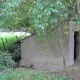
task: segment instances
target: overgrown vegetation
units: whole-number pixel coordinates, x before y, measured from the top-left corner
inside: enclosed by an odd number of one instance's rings
[[[7,50],[13,43],[17,41],[17,40],[16,36],[6,36],[4,37],[0,37],[0,49],[3,50]]]
[[[8,48],[8,52],[11,53],[12,58],[14,61],[19,60],[20,60],[21,56],[21,43],[16,43],[12,45]]]
[[[14,35],[8,36],[5,35],[4,37],[0,37],[0,50],[9,50],[7,49],[15,43],[28,36],[24,35],[23,35],[19,37]]]
[[[46,39],[47,36],[55,35],[53,30],[54,28],[58,27],[59,23],[61,23],[65,29],[65,21],[75,21],[79,26],[80,24],[80,11],[78,9],[78,5],[80,5],[80,0],[27,0],[29,1],[25,0],[19,0],[19,3],[18,0],[15,0],[15,2],[17,5],[18,6],[13,5],[13,0],[1,0],[0,3],[1,8],[0,9],[0,13],[1,11],[0,16],[0,25],[1,27],[5,27],[11,29],[15,28],[26,27],[26,29],[32,33],[36,33],[40,38],[41,39],[47,40]],[[61,39],[61,44],[62,42],[62,37]],[[62,49],[62,52],[64,52],[63,50],[65,49]],[[60,30],[59,32],[61,32]],[[42,37],[43,35],[43,39]],[[61,29],[61,26],[60,27]],[[68,26],[67,27],[68,29]],[[62,47],[62,44],[61,45]],[[5,47],[4,48],[5,50]]]
[[[80,3],[80,1],[78,0],[74,1],[76,0],[53,0],[55,1],[51,0],[27,0],[29,1],[23,0],[18,0],[20,1],[14,0],[15,1],[11,0],[5,1],[6,0],[1,0],[1,6],[4,6],[0,8],[2,13],[1,12],[1,17],[2,21],[1,22],[3,25],[0,26],[6,27],[10,29],[13,28],[11,29],[15,28],[26,27],[27,30],[32,32],[35,31],[38,35],[47,33],[49,32],[50,34],[50,30],[52,32],[51,30],[56,27],[57,27],[60,20],[61,20],[61,23],[64,24],[66,20],[67,21],[71,21],[70,20],[74,21],[75,20],[79,25],[80,23],[79,18],[79,14],[80,14],[78,10],[78,6]],[[4,10],[4,11],[1,10],[5,9]],[[6,9],[5,7],[6,5]],[[7,4],[4,4],[5,3]]]
[[[48,75],[50,74],[46,74],[41,71],[33,70],[23,69],[19,69],[17,70],[13,70],[15,71],[8,72],[1,74],[0,75],[0,80],[69,80],[67,78],[63,76],[59,76],[52,74]]]
[[[11,68],[15,67],[15,63],[12,59],[12,56],[9,54],[11,53],[0,51],[0,70],[3,69],[7,68]]]
[[[4,69],[9,67],[9,68],[13,67],[17,67],[15,66],[17,65],[14,61],[20,60],[21,58],[21,43],[16,43],[18,42],[22,39],[28,36],[24,35],[22,35],[18,37],[19,36],[13,35],[9,35],[11,36],[5,35],[3,36],[1,36],[0,39],[0,69]]]

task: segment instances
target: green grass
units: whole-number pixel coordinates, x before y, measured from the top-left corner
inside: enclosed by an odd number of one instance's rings
[[[24,34],[24,35],[19,35],[19,34],[14,35],[14,34],[8,35],[8,33],[6,35],[4,31],[4,35],[0,33],[0,48],[1,50],[4,50],[6,49],[14,43],[28,36]],[[19,36],[18,36],[19,35]]]
[[[29,69],[24,69],[20,68],[18,69],[10,71],[12,72],[7,72],[3,74],[0,74],[0,80],[69,80],[65,77],[52,74],[47,74],[42,71]]]
[[[8,37],[4,36],[6,37],[0,37],[0,49],[6,49],[7,48],[14,43],[20,40],[21,38],[20,37],[12,36],[6,36]]]

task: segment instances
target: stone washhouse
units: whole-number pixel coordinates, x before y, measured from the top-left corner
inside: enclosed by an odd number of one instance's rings
[[[56,70],[63,69],[63,58],[62,54],[61,49],[59,38],[59,34],[58,27],[55,29],[54,29],[57,33],[56,35],[58,39],[57,40],[53,40],[53,38],[47,40],[44,44],[47,48],[45,50],[41,50],[41,46],[40,45],[36,43],[36,40],[37,36],[35,35],[29,37],[23,40],[22,39],[21,46],[21,55],[20,66],[31,67],[38,69],[51,70]],[[68,33],[68,35],[66,35],[65,36],[64,31],[62,27],[62,39],[64,40],[64,44],[63,44],[65,52],[66,62],[66,66],[68,67],[72,65],[73,63],[74,65],[74,61],[78,59],[80,59],[80,39],[79,30],[80,30],[78,26],[76,29],[73,29],[75,25],[75,22],[70,22],[72,21],[68,22],[68,24],[69,24],[67,29]]]

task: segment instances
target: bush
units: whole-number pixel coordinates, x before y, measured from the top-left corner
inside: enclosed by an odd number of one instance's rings
[[[13,60],[19,60],[21,57],[21,48],[20,43],[15,43],[17,44],[12,44],[14,45],[10,46],[8,50],[11,55]]]
[[[10,53],[6,52],[0,51],[0,69],[9,68],[13,68],[15,66],[15,62],[13,61],[11,56]]]

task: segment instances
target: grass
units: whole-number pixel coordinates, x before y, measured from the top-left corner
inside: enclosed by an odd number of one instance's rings
[[[51,71],[53,72],[50,71],[46,71],[33,69],[25,68],[18,68],[9,72],[6,72],[2,74],[1,73],[0,71],[0,80],[80,80],[80,64],[75,64],[69,68],[67,68],[67,74],[65,78],[65,76],[61,76],[63,75],[63,71],[62,70],[60,71]]]
[[[52,74],[47,74],[43,72],[45,71],[36,70],[32,69],[28,69],[18,68],[20,69],[16,69],[9,72],[3,73],[5,74],[0,74],[0,80],[69,80],[65,77]]]
[[[30,36],[25,34],[26,33],[22,34],[19,32],[12,33],[2,32],[4,33],[0,33],[0,48],[1,50],[5,50],[6,49],[14,43],[28,36]]]

